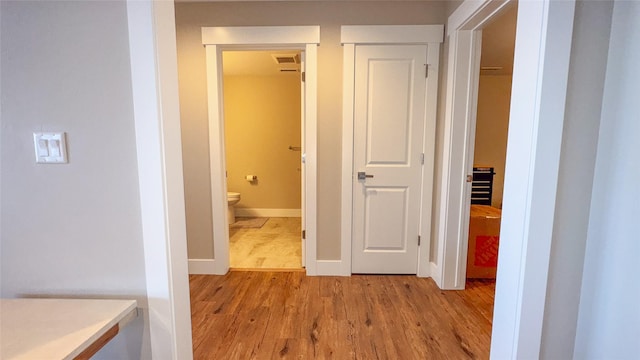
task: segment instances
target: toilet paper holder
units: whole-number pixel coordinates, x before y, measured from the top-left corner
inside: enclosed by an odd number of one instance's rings
[[[246,180],[250,182],[257,181],[257,176],[255,175],[246,175],[245,177],[245,181]]]

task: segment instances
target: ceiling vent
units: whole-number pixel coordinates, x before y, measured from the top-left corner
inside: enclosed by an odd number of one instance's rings
[[[293,68],[280,68],[279,71],[283,73],[295,73],[299,72],[299,69]]]
[[[300,62],[300,56],[297,54],[272,54],[272,56],[275,62],[280,65],[295,64],[299,64]]]

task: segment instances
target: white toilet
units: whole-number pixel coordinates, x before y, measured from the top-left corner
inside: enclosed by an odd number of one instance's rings
[[[228,206],[228,214],[227,212],[228,219],[228,223],[231,224],[235,223],[235,218],[234,205],[238,203],[240,200],[240,193],[234,192],[228,192],[227,194]]]

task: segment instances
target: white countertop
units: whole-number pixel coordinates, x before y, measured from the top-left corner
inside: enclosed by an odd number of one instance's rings
[[[0,359],[72,359],[81,353],[113,327],[118,324],[120,328],[137,315],[135,300],[58,299],[0,299]]]

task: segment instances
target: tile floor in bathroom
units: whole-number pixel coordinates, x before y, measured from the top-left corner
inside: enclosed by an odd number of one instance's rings
[[[230,267],[248,269],[301,269],[301,218],[275,218],[270,218],[259,228],[240,227],[232,225],[229,230],[230,244]],[[246,218],[237,218],[238,221],[247,220]],[[252,220],[246,223],[257,222]]]

